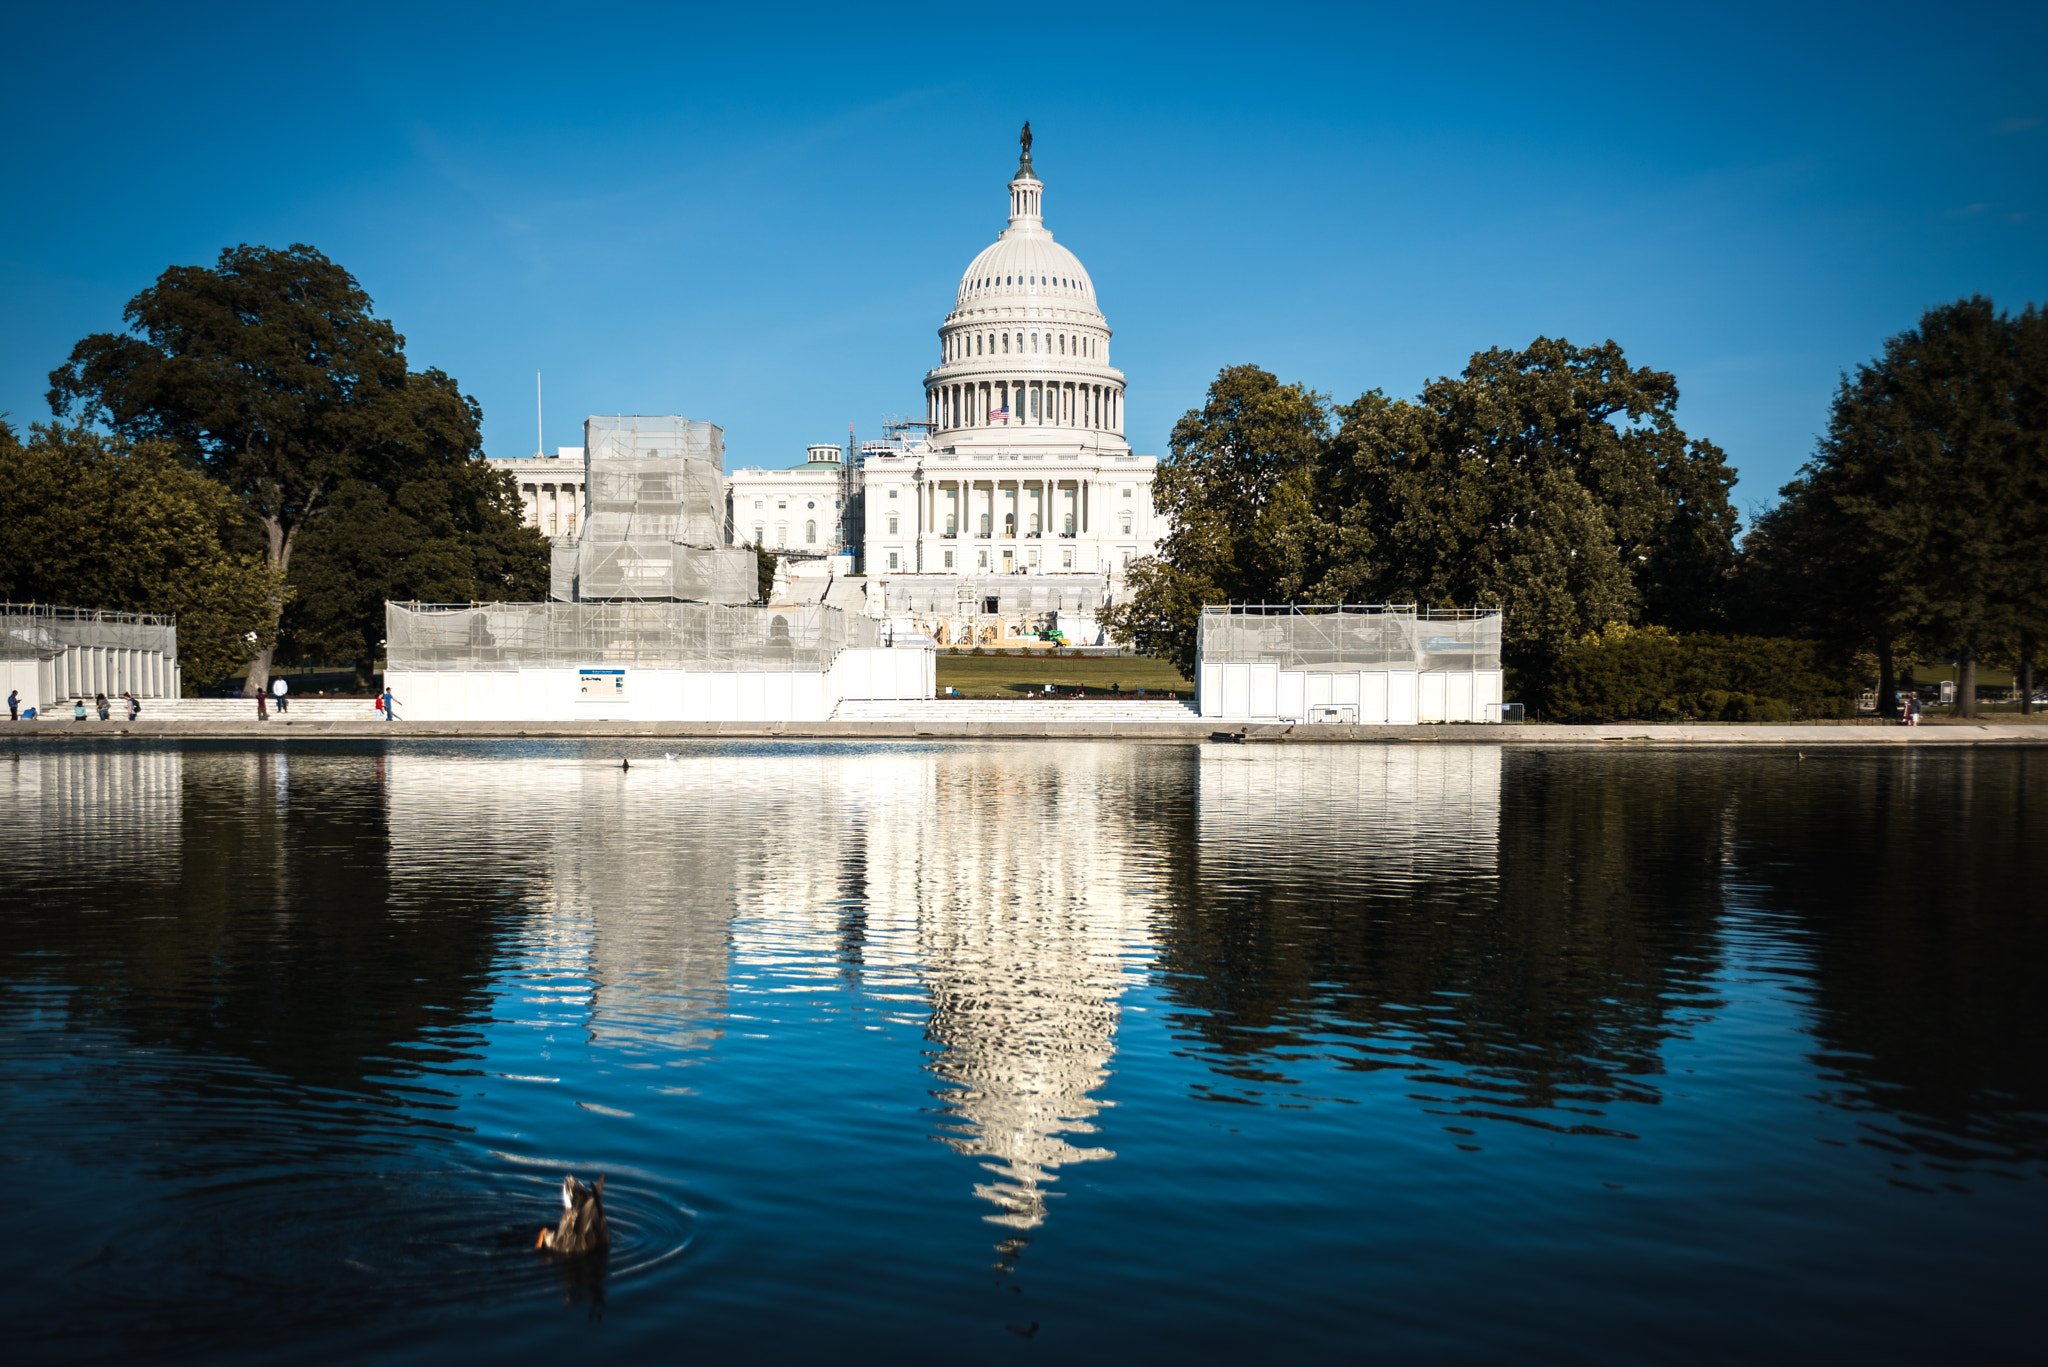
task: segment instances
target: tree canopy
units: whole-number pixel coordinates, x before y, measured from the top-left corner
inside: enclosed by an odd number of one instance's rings
[[[1204,603],[1293,601],[1301,589],[1314,509],[1310,498],[1316,466],[1329,437],[1326,398],[1299,385],[1283,385],[1273,374],[1249,365],[1225,368],[1210,388],[1207,403],[1178,420],[1153,482],[1153,505],[1168,518],[1169,529],[1157,556],[1130,567],[1126,599],[1105,613],[1105,624],[1122,639],[1143,639],[1147,653],[1172,658],[1185,674],[1194,666],[1196,625]]]
[[[546,553],[541,537],[518,529],[511,485],[480,466],[477,406],[441,371],[411,372],[400,336],[349,273],[309,245],[282,249],[246,245],[224,250],[215,267],[173,266],[126,305],[127,332],[87,336],[51,376],[50,404],[60,416],[74,412],[131,440],[163,441],[227,490],[259,530],[268,565],[304,588],[292,620],[285,622],[286,595],[275,595],[266,642],[285,624],[300,643],[346,652],[363,669],[367,651],[380,639],[383,598],[535,596]],[[247,688],[263,688],[271,666],[266,643],[248,668]],[[296,574],[293,559],[314,542],[315,563]]]
[[[1989,299],[1973,297],[1926,311],[1918,326],[1886,341],[1881,356],[1844,378],[1814,459],[1781,492],[1781,505],[1762,520],[1743,567],[1752,611],[1834,639],[1871,644],[1884,660],[1887,695],[1892,644],[1909,631],[1931,648],[1954,653],[1963,666],[1959,704],[1966,716],[1975,710],[1975,662],[1988,651],[2026,662],[2048,636],[2048,317],[2030,306],[2017,316],[1999,313]]]
[[[1412,402],[1373,391],[1335,410],[1341,424],[1331,433],[1323,398],[1251,366],[1228,367],[1211,387],[1206,405],[1182,418],[1155,483],[1155,503],[1173,522],[1157,558],[1132,566],[1127,602],[1108,614],[1112,631],[1188,668],[1193,663],[1193,624],[1203,602],[1399,602],[1506,609],[1504,652],[1524,691],[1539,691],[1558,653],[1610,622],[1650,620],[1682,629],[1716,622],[1737,526],[1726,495],[1734,477],[1716,446],[1688,438],[1676,425],[1677,386],[1670,374],[1631,367],[1615,342],[1588,349],[1541,337],[1524,350],[1478,352],[1461,377],[1435,380]]]
[[[386,601],[471,602],[544,599],[548,593],[546,542],[539,530],[523,525],[515,481],[480,460],[480,415],[475,404],[442,372],[431,370],[408,378],[417,393],[407,407],[412,429],[399,440],[410,458],[340,482],[329,497],[327,513],[304,528],[290,573],[295,595],[283,614],[284,646],[293,656],[353,661],[359,688],[368,689],[384,635]]]
[[[168,442],[134,443],[78,429],[36,426],[25,445],[5,422],[0,422],[0,488],[6,489],[17,514],[0,520],[0,599],[177,614],[180,662],[188,688],[201,688],[233,673],[249,656],[248,633],[267,646],[275,623],[274,600],[284,595],[283,576],[252,549],[236,547],[244,510],[222,486],[184,466]]]

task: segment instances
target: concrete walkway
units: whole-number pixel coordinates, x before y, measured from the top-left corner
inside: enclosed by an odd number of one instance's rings
[[[1113,704],[1098,721],[1071,715],[1033,717],[1033,704],[1014,704],[1014,719],[973,720],[941,717],[789,723],[587,722],[407,722],[366,720],[314,719],[293,714],[264,723],[243,719],[109,721],[19,723],[0,732],[0,750],[21,744],[57,744],[128,738],[295,740],[471,738],[798,738],[852,740],[927,739],[1091,739],[1160,742],[1325,743],[1472,744],[1569,748],[1700,748],[1754,746],[1806,749],[2048,745],[2048,724],[2018,722],[1953,722],[1909,728],[1893,725],[1423,725],[1419,726],[1251,725],[1218,722],[1133,720],[1116,716]]]

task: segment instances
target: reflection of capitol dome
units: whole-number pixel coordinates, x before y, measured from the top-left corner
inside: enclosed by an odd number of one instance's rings
[[[962,276],[953,308],[941,326],[942,364],[926,374],[925,382],[938,432],[1029,424],[1080,429],[1105,446],[1118,445],[1125,376],[1108,364],[1111,332],[1085,267],[1043,224],[1043,185],[1035,175],[1027,149],[1009,186],[1010,223],[994,243],[977,255]],[[1009,413],[1008,419],[990,419],[990,412]]]

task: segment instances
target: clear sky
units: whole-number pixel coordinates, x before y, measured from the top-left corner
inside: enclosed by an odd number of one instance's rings
[[[587,412],[681,412],[725,427],[729,465],[796,463],[808,441],[878,435],[883,414],[922,412],[921,382],[961,270],[1003,225],[1018,124],[1032,120],[1049,227],[1089,266],[1129,379],[1129,435],[1152,453],[1222,365],[1252,362],[1346,400],[1372,387],[1407,396],[1478,349],[1546,336],[1620,341],[1633,361],[1676,373],[1686,430],[1722,444],[1743,475],[1738,504],[1764,503],[1808,455],[1838,376],[1933,304],[1981,291],[2006,308],[2048,299],[2048,5],[1221,6],[219,5],[8,6],[0,34],[10,58],[0,100],[7,211],[0,218],[0,406],[19,424],[46,417],[46,374],[169,263],[209,263],[228,244],[310,242],[351,270],[406,337],[413,364],[445,368],[482,402],[490,455],[532,454],[535,371],[545,376],[547,448],[576,444]]]

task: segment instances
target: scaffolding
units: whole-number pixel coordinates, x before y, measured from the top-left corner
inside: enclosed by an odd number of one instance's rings
[[[139,697],[175,696],[179,690],[175,615],[78,608],[58,605],[0,603],[0,667],[4,667],[8,688],[24,692],[40,706],[61,698],[130,692]]]
[[[1197,658],[1206,663],[1275,663],[1286,670],[1403,669],[1436,672],[1500,669],[1501,610],[1497,609],[1419,609],[1413,604],[1351,605],[1232,604],[1204,606],[1198,625]]]
[[[758,573],[753,553],[723,545],[723,431],[712,423],[671,416],[590,416],[585,422],[585,508],[577,539],[555,541],[550,562],[550,599],[556,602],[669,602],[746,603],[758,599]]]
[[[602,666],[742,673],[827,670],[841,650],[880,646],[880,625],[869,619],[814,604],[769,609],[698,602],[630,602],[529,604],[387,604],[387,667],[394,672],[504,672],[535,668],[571,669]]]
[[[1011,616],[1052,612],[1094,615],[1109,602],[1109,579],[1102,574],[952,576],[932,575],[887,579],[882,582],[884,612],[891,614],[994,615]]]

